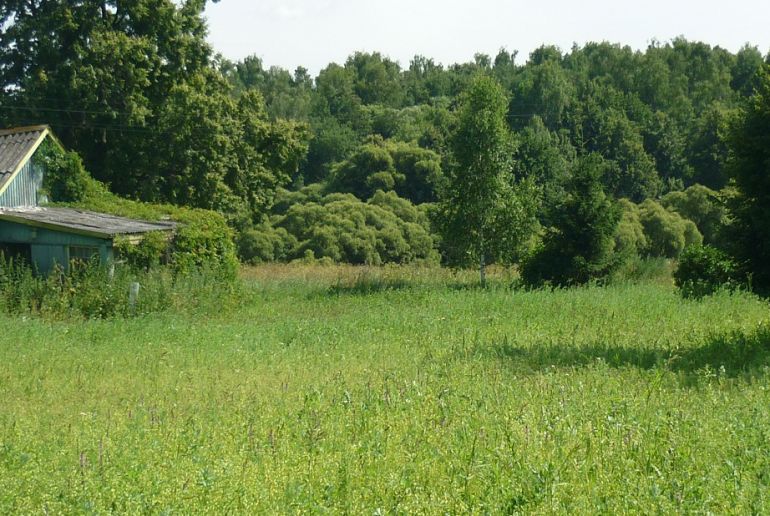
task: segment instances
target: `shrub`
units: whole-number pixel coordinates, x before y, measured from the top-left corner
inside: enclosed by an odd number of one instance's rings
[[[737,287],[740,283],[738,279],[738,268],[729,256],[722,251],[709,245],[701,246],[688,246],[680,257],[678,266],[674,274],[675,283],[684,298],[698,298],[712,294],[721,288],[732,289]]]
[[[240,234],[238,238],[238,253],[242,262],[254,265],[265,262],[284,261],[289,253],[297,244],[297,240],[283,228],[274,228],[267,224],[263,224],[256,228],[248,229]]]
[[[276,213],[269,222],[245,231],[239,237],[239,251],[241,259],[249,263],[256,263],[268,261],[319,260],[360,264],[405,263],[417,261],[438,261],[426,211],[392,193],[379,191],[366,203],[349,194],[336,193],[318,197],[314,187],[310,186],[296,192],[285,192],[279,196]],[[294,202],[290,205],[285,201],[288,197]]]
[[[631,255],[643,252],[648,247],[648,241],[644,231],[644,227],[641,222],[639,206],[626,199],[622,199],[617,202],[621,210],[621,216],[614,237],[616,251],[630,254]]]
[[[721,231],[725,223],[726,211],[719,193],[704,186],[696,184],[683,191],[670,192],[661,199],[661,204],[667,209],[677,213],[684,218],[693,221],[702,235],[704,243],[709,244],[717,243]]]
[[[667,210],[660,204],[648,198],[639,205],[640,220],[642,224],[647,241],[644,251],[648,256],[659,257],[677,258],[688,245],[700,245],[704,239],[693,222],[684,218],[677,213]]]
[[[96,181],[92,179],[85,169],[80,157],[76,152],[64,151],[51,142],[49,138],[42,143],[35,157],[46,168],[46,174],[44,178],[43,189],[50,199],[59,202],[78,202],[85,198],[96,186]]]

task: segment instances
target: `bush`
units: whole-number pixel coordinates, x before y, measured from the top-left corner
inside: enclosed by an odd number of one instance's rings
[[[76,152],[64,151],[59,148],[47,138],[41,145],[35,156],[47,170],[44,178],[43,189],[50,199],[59,202],[77,202],[86,197],[95,186],[96,181],[92,179],[85,169],[80,157]]]
[[[632,255],[644,252],[648,245],[647,237],[644,232],[644,227],[641,222],[639,206],[626,199],[622,199],[617,202],[621,210],[621,216],[614,237],[616,251]]]
[[[684,218],[677,213],[667,210],[662,205],[648,198],[639,205],[640,220],[647,240],[647,244],[644,250],[645,254],[655,257],[677,258],[686,246],[702,244],[703,238],[693,222]]]
[[[350,194],[336,193],[318,197],[316,188],[309,186],[297,192],[284,192],[279,197],[276,212],[268,223],[242,232],[239,238],[239,251],[241,259],[249,264],[269,261],[318,260],[359,264],[407,263],[418,261],[436,262],[438,258],[426,211],[399,197],[393,192],[377,191],[367,203]],[[293,203],[286,202],[286,198],[292,199]]]
[[[687,247],[680,257],[679,264],[674,274],[675,283],[684,298],[698,298],[712,294],[720,289],[733,289],[739,286],[738,275],[738,268],[729,256],[720,250],[711,246],[693,246]]]
[[[702,235],[704,243],[713,245],[718,242],[720,233],[725,223],[726,211],[719,193],[701,185],[696,184],[683,191],[670,192],[661,199],[661,203],[666,209],[676,212],[684,218],[693,221]]]

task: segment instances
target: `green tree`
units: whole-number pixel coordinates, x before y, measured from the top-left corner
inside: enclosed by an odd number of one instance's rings
[[[378,190],[387,191],[395,191],[402,197],[416,203],[431,202],[436,200],[438,188],[443,179],[440,158],[435,152],[420,148],[417,144],[384,140],[380,136],[375,136],[357,148],[349,158],[335,165],[329,183],[329,189],[336,192],[351,193],[365,201]]]
[[[529,124],[516,134],[517,140],[514,168],[516,176],[520,178],[530,178],[543,190],[543,204],[539,219],[546,225],[550,224],[550,212],[564,196],[564,184],[568,177],[570,164],[575,158],[575,150],[568,141],[567,137],[554,134],[547,129],[538,115],[530,120]]]
[[[358,52],[349,57],[344,68],[352,72],[354,79],[354,91],[364,104],[380,104],[392,107],[400,107],[403,102],[404,96],[399,65],[376,52],[372,54]]]
[[[130,2],[85,0],[78,2],[12,1],[0,6],[0,85],[12,109],[8,122],[20,125],[33,119],[49,121],[66,146],[82,155],[85,166],[117,193],[136,198],[216,209],[228,215],[231,220],[260,218],[268,208],[277,187],[287,182],[305,155],[309,135],[304,125],[270,120],[259,92],[236,92],[222,74],[205,39],[204,0],[137,0]],[[241,76],[245,86],[273,79],[270,73],[265,74],[258,59],[246,61]]]
[[[732,128],[728,141],[731,152],[729,167],[730,173],[735,182],[736,194],[729,202],[729,207],[733,220],[730,230],[733,256],[745,267],[746,272],[752,275],[754,287],[764,293],[770,292],[770,209],[770,117],[770,66],[765,66],[759,79],[755,94],[748,101],[741,111],[740,116]]]
[[[512,138],[506,123],[507,99],[499,84],[492,78],[485,75],[477,75],[466,92],[461,95],[457,128],[452,141],[452,149],[455,165],[449,172],[446,190],[440,206],[441,228],[446,252],[451,261],[458,263],[476,262],[479,266],[481,284],[485,284],[486,263],[496,260],[512,260],[533,232],[537,196],[532,181],[516,181],[512,172]]]
[[[592,154],[578,160],[567,186],[567,194],[555,214],[554,227],[548,230],[541,246],[523,265],[522,276],[526,283],[533,286],[549,283],[560,286],[577,285],[605,277],[619,264],[620,255],[615,252],[615,237],[622,212],[617,203],[605,194],[601,180],[606,165],[600,156]]]

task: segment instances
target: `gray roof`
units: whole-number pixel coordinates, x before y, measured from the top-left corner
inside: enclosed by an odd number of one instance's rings
[[[46,207],[44,208],[0,208],[0,219],[38,227],[93,236],[101,238],[110,238],[120,235],[137,235],[154,231],[170,231],[174,229],[176,224],[172,222],[149,222],[93,212],[59,207]]]
[[[22,166],[31,153],[39,144],[41,139],[47,134],[48,126],[37,126],[0,130],[0,189],[9,180],[12,174]]]

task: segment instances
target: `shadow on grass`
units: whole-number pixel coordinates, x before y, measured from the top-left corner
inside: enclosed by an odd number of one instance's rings
[[[339,282],[325,290],[328,295],[369,295],[382,292],[390,291],[411,289],[416,285],[406,280],[375,278],[358,278],[354,281],[350,282]]]
[[[491,351],[495,357],[510,361],[515,365],[536,370],[552,367],[578,367],[601,362],[613,368],[634,367],[642,369],[664,368],[673,371],[689,374],[711,370],[730,377],[735,377],[748,374],[754,376],[765,375],[765,368],[770,368],[770,326],[764,325],[751,332],[737,331],[711,336],[699,345],[690,349],[670,350],[640,346],[636,347],[616,346],[600,343],[585,345],[556,345],[550,344],[521,348],[506,342],[494,346]]]

